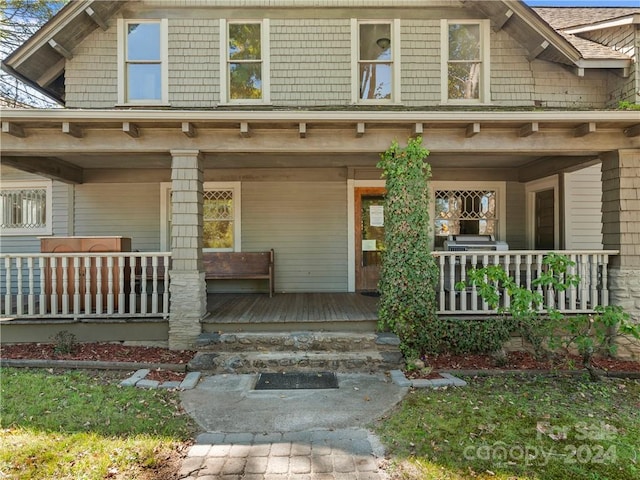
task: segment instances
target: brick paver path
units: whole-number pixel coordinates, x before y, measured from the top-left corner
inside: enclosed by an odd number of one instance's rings
[[[195,445],[191,447],[180,471],[180,478],[184,480],[381,480],[388,478],[379,467],[380,448],[375,438],[365,429],[342,429],[259,434],[251,433],[205,433],[198,436]]]

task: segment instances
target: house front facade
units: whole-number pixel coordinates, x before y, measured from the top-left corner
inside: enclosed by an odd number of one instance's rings
[[[538,260],[535,252],[566,250],[583,262],[592,283],[576,294],[568,310],[587,311],[599,300],[621,304],[638,318],[640,277],[640,119],[637,111],[618,108],[640,102],[640,74],[637,63],[640,48],[639,9],[592,9],[591,17],[572,9],[532,9],[518,1],[244,1],[144,1],[72,1],[3,63],[3,67],[59,101],[64,109],[2,109],[2,193],[3,316],[12,320],[49,317],[165,318],[171,348],[189,348],[203,330],[203,320],[218,315],[207,306],[207,294],[265,292],[265,283],[258,280],[205,281],[204,254],[217,251],[250,252],[275,250],[275,295],[302,293],[351,293],[375,291],[384,231],[384,182],[375,164],[392,141],[420,135],[431,152],[433,243],[441,265],[440,313],[482,313],[482,305],[463,302],[451,288],[461,254],[444,250],[449,235],[487,235],[509,246],[500,258],[524,276]],[[109,239],[124,248],[96,269],[88,249],[44,247],[47,238]],[[151,268],[148,279],[132,266],[141,259]],[[96,293],[90,283],[99,277],[108,287]],[[155,304],[142,308],[138,294],[148,294]],[[89,291],[106,297],[89,299]],[[60,255],[57,266],[46,263]]]

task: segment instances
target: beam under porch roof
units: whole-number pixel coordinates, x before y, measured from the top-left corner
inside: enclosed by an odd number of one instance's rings
[[[83,169],[60,159],[55,157],[35,157],[5,156],[3,155],[0,159],[1,163],[19,170],[40,175],[44,177],[70,184],[78,184],[83,183]]]

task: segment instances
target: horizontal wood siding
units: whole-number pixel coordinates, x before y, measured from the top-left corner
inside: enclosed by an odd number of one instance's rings
[[[156,251],[160,249],[159,227],[160,211],[160,191],[159,184],[84,184],[75,186],[75,236],[118,236],[131,237],[132,250],[147,251]]]
[[[574,172],[565,175],[565,236],[567,249],[603,249],[602,236],[602,188],[600,164]]]
[[[346,183],[330,182],[247,182],[242,184],[242,249],[248,251],[275,249],[275,280],[276,292],[338,292],[347,290],[347,196]]]
[[[526,248],[526,197],[524,184],[515,182],[507,182],[507,203],[506,222],[507,236],[506,240],[510,250],[521,250]]]

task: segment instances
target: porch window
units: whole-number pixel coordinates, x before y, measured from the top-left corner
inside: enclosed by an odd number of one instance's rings
[[[140,20],[132,21],[120,19],[118,23],[120,42],[119,54],[121,58],[119,62],[119,102],[124,103],[138,103],[142,104],[155,103],[164,103],[168,102],[167,85],[168,80],[167,67],[168,48],[167,43],[167,20]]]
[[[258,103],[269,102],[269,63],[268,59],[269,45],[269,21],[265,19],[261,21],[243,22],[221,20],[221,28],[222,36],[221,43],[224,47],[224,52],[221,56],[223,63],[221,67],[221,97],[223,102],[242,103]]]
[[[359,21],[352,19],[352,47],[354,58],[353,67],[354,86],[353,84],[354,102],[380,103],[399,102],[400,93],[399,88],[400,83],[399,74],[399,20],[389,21]]]
[[[498,214],[497,193],[493,190],[437,190],[435,194],[435,220],[434,229],[436,238],[435,243],[435,248],[442,248],[445,241],[449,235],[469,234],[490,235],[497,235]]]
[[[442,25],[443,64],[442,69],[442,99],[444,103],[453,103],[486,102],[490,100],[489,85],[489,33],[487,21],[469,20],[453,21],[443,20]]]
[[[47,182],[40,182],[32,185],[18,184],[11,185],[11,182],[5,182],[0,192],[0,228],[3,235],[39,235],[51,233],[51,184]]]
[[[203,244],[205,249],[228,251],[233,251],[234,239],[234,213],[233,190],[209,190],[204,192],[203,211]]]

